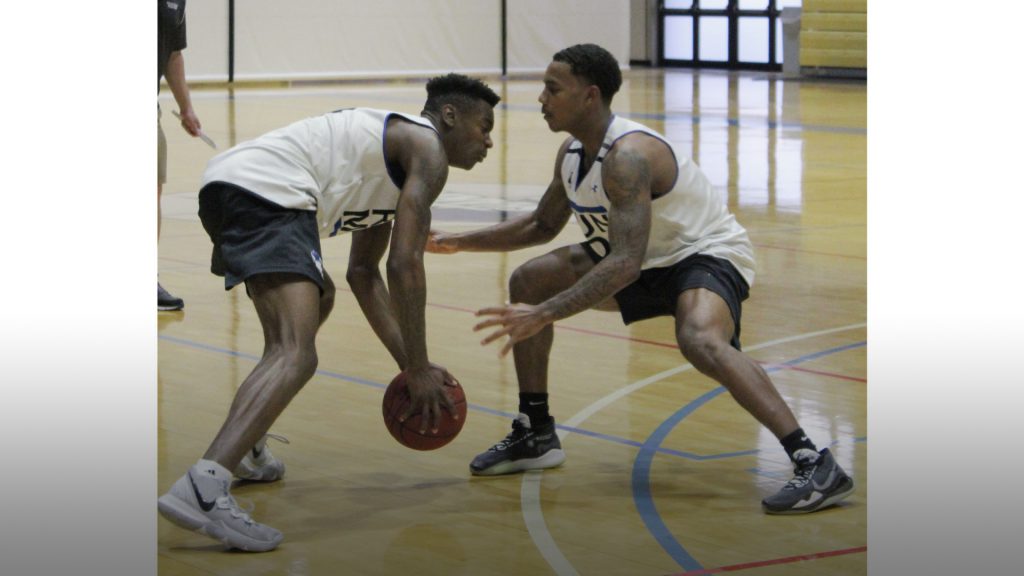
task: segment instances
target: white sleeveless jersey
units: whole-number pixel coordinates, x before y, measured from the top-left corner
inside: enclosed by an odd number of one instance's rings
[[[638,123],[616,116],[609,125],[601,148],[593,164],[581,180],[579,176],[584,156],[583,145],[577,140],[572,141],[565,153],[560,173],[572,208],[590,247],[604,258],[610,250],[608,235],[609,209],[611,204],[603,187],[602,174],[602,161],[618,140],[629,133],[642,132],[660,140],[668,146],[678,163],[677,177],[671,190],[651,203],[652,220],[649,240],[642,268],[667,267],[697,253],[725,259],[731,262],[751,287],[755,273],[753,250],[746,231],[729,212],[723,198],[715,191],[699,167],[690,158],[679,156],[672,145],[658,133]]]
[[[213,182],[225,182],[245,189],[282,207],[316,212],[321,238],[382,224],[393,219],[405,174],[390,171],[384,156],[384,139],[387,122],[394,115],[435,130],[427,118],[376,109],[353,108],[305,119],[235,146],[211,159],[203,176],[203,185]]]

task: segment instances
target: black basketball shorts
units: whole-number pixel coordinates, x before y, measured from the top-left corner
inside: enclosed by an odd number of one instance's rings
[[[734,348],[740,349],[741,302],[749,296],[749,286],[734,266],[727,260],[702,254],[694,254],[669,267],[644,269],[637,280],[614,295],[625,324],[660,316],[674,316],[679,295],[684,291],[695,288],[705,288],[720,296],[729,307],[734,323],[734,332],[731,343]],[[601,258],[585,242],[581,245],[595,263]]]
[[[322,292],[324,288],[324,274],[316,212],[284,208],[240,187],[221,182],[212,182],[203,187],[199,194],[199,215],[204,228],[212,241],[211,273],[225,278],[225,289],[229,290],[254,275],[274,273],[293,273],[305,276],[317,284]]]

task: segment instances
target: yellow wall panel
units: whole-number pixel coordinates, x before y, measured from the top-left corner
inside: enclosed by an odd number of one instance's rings
[[[857,50],[866,52],[867,48],[867,34],[858,32],[844,32],[811,30],[802,33],[801,38],[801,47],[812,49]]]
[[[801,16],[801,33],[805,32],[809,30],[824,30],[858,32],[867,32],[867,18],[866,14],[847,13],[824,13],[820,12],[814,13],[803,12]]]
[[[802,9],[804,14],[811,12],[828,12],[851,13],[856,13],[867,14],[867,0],[804,0],[802,4]]]
[[[800,54],[800,67],[854,68],[859,68],[866,69],[867,65],[867,56],[866,51],[844,50],[810,49],[801,47]]]

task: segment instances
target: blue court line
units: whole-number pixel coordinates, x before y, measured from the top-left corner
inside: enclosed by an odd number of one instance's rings
[[[763,451],[759,449],[703,455],[659,446],[646,448],[664,455],[673,456],[695,461],[704,461],[752,455]],[[214,352],[258,362],[261,357],[250,354],[167,335],[158,335],[159,339],[194,348]],[[555,425],[558,429],[593,438],[636,448],[645,448],[645,443],[630,439],[565,425]],[[326,370],[318,369],[315,374],[371,387],[382,390],[386,389],[386,384]],[[514,420],[518,413],[499,410],[476,404],[468,404],[470,410]],[[791,366],[795,363],[805,361],[821,355],[813,355],[778,365],[776,366]],[[844,347],[847,349],[862,346],[864,342]],[[777,371],[782,368],[772,367],[767,372]]]
[[[659,446],[649,446],[643,442],[580,428],[555,424],[558,429],[589,437],[635,448],[648,450],[664,455],[695,461],[706,461],[753,455],[763,451],[756,449],[703,455]],[[228,349],[167,335],[159,335],[158,339],[189,347],[245,359],[257,362],[261,360],[259,356]],[[318,369],[316,375],[340,380],[384,390],[387,384],[360,378],[328,370]],[[517,416],[517,412],[508,412],[470,403],[467,408],[472,411],[484,413],[512,420]],[[776,365],[780,366],[788,366],[815,358],[823,354],[819,353]],[[863,346],[864,342],[843,347],[847,349]],[[773,367],[767,370],[773,372],[782,368]]]
[[[637,510],[650,533],[666,552],[686,571],[702,570],[703,566],[685,549],[673,535],[658,513],[650,492],[650,473],[655,453],[659,452],[658,448],[668,435],[682,420],[727,390],[723,387],[719,387],[705,393],[682,408],[659,425],[643,444],[635,461],[632,476],[633,497]],[[842,346],[807,355],[785,362],[781,366],[792,366],[825,356],[860,347],[866,346],[866,342],[861,342]],[[765,370],[770,373],[783,368],[773,367]]]

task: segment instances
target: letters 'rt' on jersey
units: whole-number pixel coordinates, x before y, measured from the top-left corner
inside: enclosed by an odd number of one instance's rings
[[[609,252],[608,229],[610,202],[603,187],[601,171],[602,161],[618,140],[627,134],[641,132],[658,139],[668,146],[678,163],[677,177],[671,191],[652,201],[650,236],[642,268],[667,267],[691,255],[700,253],[728,260],[734,265],[749,285],[753,285],[755,270],[753,250],[746,231],[729,212],[724,200],[713,188],[699,167],[688,157],[680,157],[670,143],[655,131],[639,123],[616,116],[608,127],[601,148],[588,172],[580,179],[580,174],[584,156],[583,146],[577,139],[570,143],[561,166],[561,178],[573,211],[590,247],[604,258]]]
[[[385,163],[384,140],[388,120],[394,115],[435,130],[427,118],[368,108],[352,108],[304,119],[240,144],[210,159],[202,180],[203,186],[213,182],[224,182],[243,189],[285,208],[316,211],[320,237],[327,237],[384,223],[393,219],[405,176],[400,167]]]

